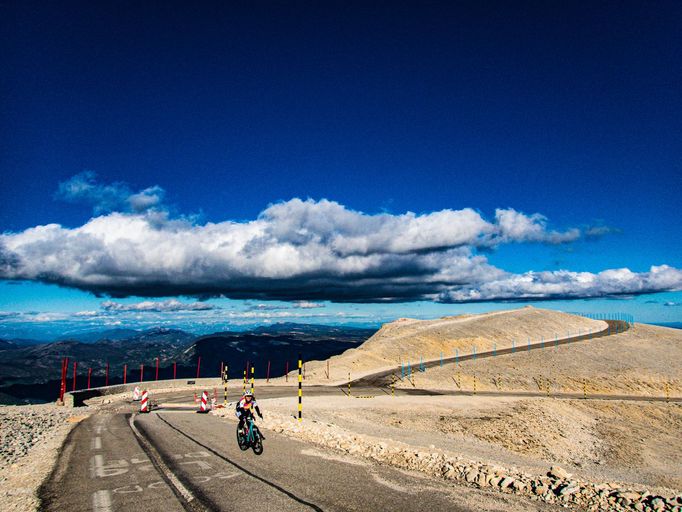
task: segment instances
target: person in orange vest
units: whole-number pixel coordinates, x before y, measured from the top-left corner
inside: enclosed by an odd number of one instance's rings
[[[245,430],[246,419],[253,417],[253,410],[255,410],[259,417],[262,419],[263,417],[256,400],[252,391],[246,391],[243,397],[239,401],[236,406],[236,415],[239,419],[239,430]]]

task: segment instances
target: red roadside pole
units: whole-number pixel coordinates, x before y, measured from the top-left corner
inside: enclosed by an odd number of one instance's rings
[[[73,380],[72,391],[75,391],[76,389],[76,382],[77,364],[79,363],[75,362],[74,361],[73,368]]]
[[[176,378],[177,364],[175,361],[173,364],[173,380],[177,379]]]
[[[157,380],[158,382],[159,374],[159,357],[157,357],[156,360],[156,373],[155,380]]]
[[[200,372],[201,360],[201,356],[198,356],[197,369],[196,377],[197,379],[200,378]]]
[[[67,383],[66,383],[68,367],[68,357],[62,359],[61,383],[60,390],[60,402],[63,403]]]
[[[140,367],[140,382],[143,382],[143,378],[144,364],[141,364]]]
[[[266,382],[269,383],[269,379],[270,369],[271,364],[270,360],[268,360],[266,376]]]
[[[125,385],[127,381],[127,364],[124,364],[123,371],[123,384]]]
[[[91,389],[91,380],[92,368],[89,368],[88,371],[87,388],[87,389]]]
[[[108,386],[109,384],[109,363],[108,360],[106,364],[105,377],[105,386]]]

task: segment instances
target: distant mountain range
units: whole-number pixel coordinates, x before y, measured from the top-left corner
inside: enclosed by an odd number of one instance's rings
[[[87,369],[92,368],[91,387],[104,385],[106,364],[110,363],[109,384],[122,383],[123,364],[127,364],[127,378],[129,382],[139,380],[142,364],[145,380],[155,379],[155,358],[159,357],[159,379],[172,378],[172,364],[177,362],[177,378],[196,377],[197,358],[201,357],[201,376],[219,376],[221,362],[227,363],[230,369],[230,378],[241,379],[247,362],[254,367],[258,378],[265,376],[269,360],[271,377],[283,375],[288,361],[290,369],[294,369],[299,352],[306,360],[323,359],[359,345],[373,334],[375,330],[332,326],[284,323],[241,332],[223,332],[199,336],[176,329],[160,328],[143,331],[120,329],[76,334],[50,343],[27,340],[0,340],[0,403],[22,403],[54,400],[58,392],[62,357],[69,357],[69,390],[72,386],[73,363],[77,362],[77,389],[87,386]]]

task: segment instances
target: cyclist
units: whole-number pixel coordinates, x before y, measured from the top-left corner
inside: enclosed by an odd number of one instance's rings
[[[245,426],[247,418],[253,418],[253,412],[254,408],[261,420],[263,417],[256,400],[252,391],[248,390],[242,397],[237,404],[235,413],[239,420],[239,429],[243,431],[245,430]]]

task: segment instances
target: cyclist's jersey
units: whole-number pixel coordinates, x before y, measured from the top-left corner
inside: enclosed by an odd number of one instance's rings
[[[257,402],[254,397],[249,403],[243,396],[242,399],[238,402],[237,407],[238,410],[243,410],[248,411],[253,409],[257,407]]]

